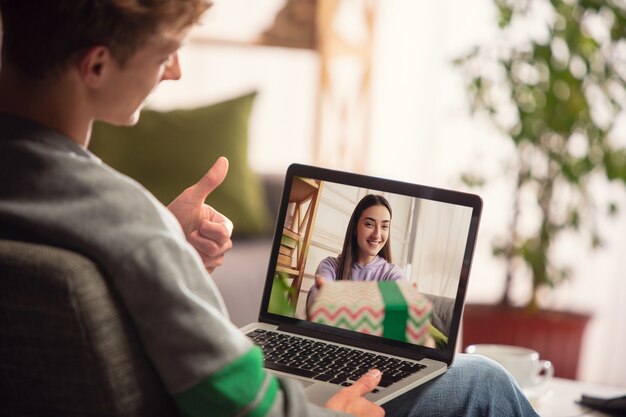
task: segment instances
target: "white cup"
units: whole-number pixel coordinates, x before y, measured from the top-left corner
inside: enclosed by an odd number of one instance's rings
[[[538,352],[528,348],[510,345],[492,344],[477,344],[466,347],[466,353],[483,355],[494,360],[503,366],[515,379],[519,385],[524,391],[533,390],[542,386],[550,380],[554,374],[554,368],[551,362],[546,360],[541,360]]]

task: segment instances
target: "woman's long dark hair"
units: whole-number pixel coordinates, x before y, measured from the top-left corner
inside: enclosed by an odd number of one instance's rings
[[[357,224],[364,210],[370,207],[381,205],[386,207],[390,214],[391,219],[392,211],[389,203],[382,195],[368,194],[359,201],[354,210],[351,216],[346,232],[342,251],[339,257],[339,267],[337,273],[337,280],[350,280],[351,271],[353,263],[357,260],[359,250],[356,233]],[[378,254],[380,256],[387,260],[387,262],[391,263],[390,233],[385,244]]]

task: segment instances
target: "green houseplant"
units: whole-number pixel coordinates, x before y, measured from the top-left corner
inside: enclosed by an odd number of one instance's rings
[[[511,283],[520,276],[532,278],[532,290],[525,307],[527,314],[541,310],[537,295],[543,287],[554,287],[571,275],[570,266],[556,263],[551,255],[554,243],[566,233],[587,237],[591,247],[599,247],[602,242],[595,220],[599,214],[614,215],[618,208],[612,201],[595,201],[591,191],[592,180],[626,182],[626,152],[616,140],[616,123],[626,104],[626,74],[624,37],[626,33],[626,10],[622,2],[590,0],[494,0],[499,13],[499,45],[479,46],[455,62],[466,77],[472,111],[486,116],[514,147],[516,160],[513,165],[513,194],[509,229],[493,245],[493,253],[506,261],[506,284],[500,306],[511,306]],[[538,220],[535,230],[521,227],[520,220],[529,206]],[[484,182],[479,172],[464,174],[463,180],[471,186]]]

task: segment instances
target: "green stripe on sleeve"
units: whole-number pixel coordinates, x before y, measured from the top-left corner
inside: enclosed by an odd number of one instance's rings
[[[243,416],[261,417],[265,416],[273,404],[278,390],[278,383],[275,377],[264,370],[262,366],[262,355],[259,347],[254,347],[243,355],[189,389],[174,396],[175,401],[184,416],[195,417],[205,416],[220,417]]]
[[[248,414],[251,417],[262,417],[266,416],[269,411],[274,403],[275,398],[279,388],[278,380],[271,374],[267,373],[267,377],[269,380],[269,385],[266,392],[264,394],[254,406],[252,412]]]

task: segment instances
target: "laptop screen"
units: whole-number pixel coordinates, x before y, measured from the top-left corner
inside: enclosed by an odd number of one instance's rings
[[[481,199],[475,195],[389,180],[293,164],[287,174],[261,315],[279,322],[373,343],[380,342],[398,347],[419,347],[423,349],[452,353],[456,340],[481,208]]]

